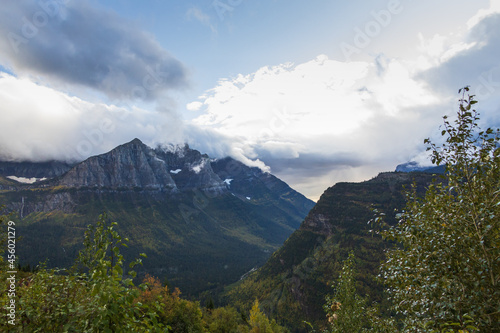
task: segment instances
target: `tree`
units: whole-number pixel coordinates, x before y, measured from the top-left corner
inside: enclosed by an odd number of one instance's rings
[[[284,328],[278,325],[275,320],[270,321],[265,314],[260,311],[258,299],[255,301],[250,312],[250,316],[249,323],[251,327],[249,333],[283,333],[287,331]]]
[[[206,326],[209,332],[232,333],[240,332],[239,326],[243,327],[244,324],[240,315],[234,307],[226,307],[216,308],[207,311],[206,320]]]
[[[338,281],[334,287],[335,291],[333,298],[327,296],[327,301],[324,308],[327,313],[328,323],[331,331],[324,330],[323,333],[332,332],[332,333],[339,332],[362,332],[389,333],[398,332],[394,318],[382,317],[376,304],[372,304],[371,306],[367,306],[367,299],[360,296],[356,291],[356,267],[354,251],[351,251],[343,264],[341,272]],[[308,323],[311,328],[314,327]]]
[[[325,309],[332,332],[360,332],[365,323],[365,310],[366,300],[359,296],[356,291],[355,268],[355,259],[354,252],[352,250],[347,258],[344,262],[338,281],[335,287],[335,291],[333,299],[327,298]]]
[[[17,303],[16,325],[9,325],[7,321],[0,321],[0,331],[31,332],[167,332],[169,328],[157,321],[158,314],[137,301],[139,290],[132,284],[132,279],[135,275],[134,271],[129,271],[130,278],[123,278],[123,257],[120,253],[120,247],[126,245],[127,239],[122,239],[114,229],[115,223],[108,225],[103,214],[95,226],[89,226],[85,234],[84,249],[80,252],[78,264],[70,269],[47,269],[43,266],[28,277],[16,282],[16,299]],[[0,293],[0,303],[9,302],[6,293]],[[130,268],[139,263],[139,259],[129,264]],[[0,223],[5,219],[0,216]]]
[[[445,165],[445,178],[431,184],[423,198],[418,196],[414,187],[407,192],[407,204],[397,225],[383,233],[384,237],[394,240],[401,246],[387,252],[387,259],[382,265],[381,274],[397,313],[404,316],[404,329],[414,331],[459,330],[474,331],[475,326],[482,332],[500,332],[500,310],[500,159],[499,130],[488,129],[482,132],[478,125],[479,113],[472,106],[477,103],[467,87],[460,90],[461,95],[457,117],[452,123],[444,116],[444,127],[441,133],[446,140],[440,146],[426,138],[425,142],[432,153],[432,162],[437,165]]]

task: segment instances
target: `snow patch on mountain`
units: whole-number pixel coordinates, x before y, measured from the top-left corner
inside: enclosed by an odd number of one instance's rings
[[[161,162],[162,163],[167,163],[165,161],[155,156],[154,155],[154,159],[157,161]]]
[[[45,180],[48,178],[31,178],[12,176],[7,176],[6,178],[19,182],[19,183],[32,184],[36,182]]]
[[[199,164],[193,165],[190,166],[190,170],[196,173],[196,174],[200,173],[200,172],[205,166],[209,160],[210,159],[203,158]]]
[[[164,144],[160,146],[159,145],[157,149],[167,153],[171,153],[176,155],[180,158],[181,158],[185,157],[185,153],[188,148],[189,150],[189,147],[185,144]]]

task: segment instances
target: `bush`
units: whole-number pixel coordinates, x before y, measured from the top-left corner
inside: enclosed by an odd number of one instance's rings
[[[429,140],[425,141],[432,152],[432,161],[437,165],[445,164],[446,170],[445,179],[430,186],[423,199],[418,196],[414,188],[408,192],[406,207],[397,226],[385,232],[383,236],[398,242],[402,246],[387,252],[387,261],[382,266],[382,276],[397,313],[404,316],[404,330],[439,331],[443,329],[473,331],[476,327],[482,332],[500,332],[500,161],[499,130],[488,129],[482,132],[478,125],[479,114],[472,107],[476,102],[473,96],[465,96],[468,89],[464,87],[457,118],[452,125],[445,116],[442,134],[446,139],[440,147]]]

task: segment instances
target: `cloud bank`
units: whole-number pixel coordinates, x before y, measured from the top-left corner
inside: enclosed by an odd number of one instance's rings
[[[124,109],[111,105],[91,103],[76,97],[72,97],[53,89],[39,85],[27,79],[20,79],[4,73],[0,75],[0,160],[19,161],[42,161],[53,160],[80,161],[92,155],[103,153],[136,137],[140,138],[151,146],[167,140],[177,144],[184,141],[179,120],[164,112],[149,111],[137,108]],[[168,132],[168,140],[164,137]]]
[[[373,62],[339,62],[320,55],[314,60],[294,66],[290,64],[261,68],[255,73],[221,81],[219,85],[200,98],[201,108],[205,113],[192,122],[200,128],[209,128],[225,137],[239,139],[229,145],[247,152],[247,156],[261,159],[276,173],[288,180],[299,181],[304,186],[319,179],[330,185],[340,177],[346,177],[346,170],[351,170],[356,177],[359,170],[374,169],[378,171],[394,169],[398,161],[404,162],[418,153],[422,140],[430,134],[430,129],[439,121],[441,114],[435,110],[442,104],[438,96],[430,92],[426,84],[414,79],[410,70],[399,61],[380,57]]]

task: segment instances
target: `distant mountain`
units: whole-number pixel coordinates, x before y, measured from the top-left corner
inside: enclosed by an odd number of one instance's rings
[[[13,176],[27,178],[50,178],[62,175],[71,169],[75,165],[70,163],[57,161],[41,162],[16,162],[0,161],[0,175],[7,176]]]
[[[395,171],[398,172],[421,172],[437,174],[442,174],[445,172],[445,168],[443,165],[439,166],[423,166],[419,164],[420,163],[414,161],[411,161],[406,163],[397,166]]]
[[[36,170],[36,162],[18,169],[14,166],[0,170],[0,203],[7,204],[8,208],[19,213],[20,220],[16,225],[18,234],[23,236],[17,251],[22,264],[34,265],[48,259],[48,266],[69,266],[80,248],[86,226],[95,222],[99,214],[106,212],[110,220],[119,222],[118,229],[123,236],[130,238],[130,245],[124,254],[130,261],[143,251],[148,255],[140,274],[148,273],[168,280],[171,285],[178,286],[185,294],[194,295],[206,290],[213,290],[235,281],[250,270],[263,264],[273,251],[277,249],[300,224],[314,203],[277,178],[256,168],[251,168],[230,158],[213,160],[188,146],[164,146],[153,149],[135,139],[104,154],[92,157],[65,170],[57,162],[52,170],[44,164],[39,173],[27,172],[22,170]],[[17,181],[21,177],[37,177],[47,179],[30,184]]]
[[[317,329],[326,323],[325,313],[322,307],[325,303],[325,296],[333,293],[332,282],[336,281],[343,261],[351,250],[355,251],[358,264],[358,292],[362,295],[368,295],[372,301],[382,302],[382,288],[375,280],[378,266],[383,257],[383,251],[386,245],[380,238],[367,231],[373,227],[366,222],[373,218],[373,208],[386,213],[388,224],[395,224],[394,209],[401,209],[404,205],[403,185],[409,187],[414,181],[418,185],[418,191],[422,193],[434,177],[434,174],[418,172],[405,173],[399,172],[380,173],[375,179],[359,183],[338,183],[326,190],[300,226],[289,238],[279,250],[275,252],[264,266],[233,286],[225,293],[223,300],[244,309],[256,297],[267,313],[296,332],[307,332],[303,320],[314,322]]]

